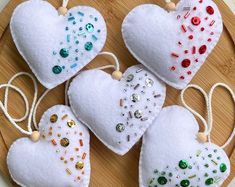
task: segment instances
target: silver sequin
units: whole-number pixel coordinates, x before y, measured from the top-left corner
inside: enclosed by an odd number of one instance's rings
[[[137,110],[134,112],[134,116],[138,119],[142,117],[142,111],[141,110]]]
[[[134,78],[134,75],[133,74],[129,74],[126,79],[127,82],[131,82]]]
[[[125,128],[124,124],[120,123],[116,125],[116,129],[118,132],[122,132],[126,129]]]
[[[146,86],[151,87],[153,86],[154,82],[152,79],[148,78],[145,80],[145,82]]]
[[[140,96],[137,94],[132,94],[131,97],[131,101],[136,102],[138,102],[140,100]]]

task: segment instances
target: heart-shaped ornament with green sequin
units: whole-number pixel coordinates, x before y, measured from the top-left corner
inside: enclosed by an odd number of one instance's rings
[[[221,186],[224,181],[230,175],[230,162],[224,150],[218,146],[212,143],[200,143],[196,138],[199,130],[199,126],[193,115],[185,108],[178,106],[171,106],[163,109],[153,124],[149,128],[144,136],[140,159],[139,176],[140,187],[157,187],[161,186],[174,187],[202,187],[207,186],[214,187]]]
[[[74,76],[77,72],[90,62],[102,49],[105,43],[107,34],[105,21],[100,13],[94,8],[86,6],[78,6],[71,9],[68,12],[65,16],[59,16],[58,11],[50,4],[46,1],[40,0],[29,0],[19,5],[15,10],[12,17],[10,25],[12,36],[17,48],[40,82],[47,88],[53,88]]]

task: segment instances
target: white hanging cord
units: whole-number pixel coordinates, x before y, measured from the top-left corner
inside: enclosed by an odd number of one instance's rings
[[[70,83],[70,80],[67,80],[65,84],[65,105],[68,106],[69,105],[68,94],[67,94]]]
[[[37,82],[33,75],[30,74],[26,72],[20,72],[16,74],[8,81],[8,84],[12,84],[12,83],[17,77],[22,76],[27,76],[33,81],[34,87],[34,94],[32,103],[31,110],[30,112],[32,113],[37,99],[38,91],[38,87]],[[28,101],[25,107],[26,108],[25,115],[21,118],[17,119],[15,118],[11,118],[16,122],[21,122],[25,120],[28,117],[29,114],[28,122],[29,123],[31,124],[31,120],[32,114],[30,116],[29,113],[29,106]],[[4,106],[7,112],[8,112],[8,99],[9,87],[6,87],[4,97]]]
[[[210,132],[212,131],[213,125],[213,116],[212,105],[212,101],[214,90],[218,87],[222,87],[227,89],[231,95],[234,103],[235,105],[235,94],[231,88],[227,85],[223,83],[218,83],[214,85],[211,89],[208,95],[209,100],[208,98],[208,100],[210,105],[209,104],[208,116],[210,116],[209,131],[208,129],[209,133],[209,136],[208,137],[210,141]],[[223,149],[228,146],[234,137],[235,135],[235,126],[233,130],[233,131],[228,139],[225,143],[225,144],[220,147],[223,148]]]
[[[37,110],[39,105],[43,99],[48,93],[50,90],[51,89],[46,89],[40,97],[37,102],[34,108],[33,113],[33,123],[34,127],[38,130],[39,129],[36,119]]]
[[[204,131],[203,133],[207,136],[208,136],[210,132],[209,133],[208,125],[209,121],[211,120],[209,114],[208,115],[208,123],[207,122],[199,113],[194,110],[188,105],[186,103],[184,98],[185,92],[187,89],[192,88],[193,88],[200,91],[204,97],[206,104],[207,110],[209,113],[209,103],[207,94],[202,88],[197,85],[196,85],[193,84],[189,85],[184,89],[181,91],[181,101],[184,107],[186,108],[192,113],[199,118],[202,122],[204,127]]]
[[[108,65],[96,68],[94,69],[101,69],[99,70],[105,69],[112,68],[117,71],[120,71],[120,64],[118,59],[113,53],[109,52],[102,52],[97,55],[104,55],[112,57],[114,59],[115,65]]]
[[[18,125],[16,123],[12,117],[10,116],[3,103],[0,100],[0,107],[2,110],[4,114],[14,127],[20,131],[22,133],[27,135],[31,135],[32,133],[31,123],[28,123],[27,128],[27,130],[25,130]],[[28,104],[29,106],[28,101],[26,95],[17,87],[13,85],[9,84],[2,84],[1,86],[0,84],[0,89],[3,88],[10,88],[14,90],[20,94],[24,101],[26,107]]]
[[[62,7],[63,7],[67,8],[69,1],[70,0],[63,0]]]

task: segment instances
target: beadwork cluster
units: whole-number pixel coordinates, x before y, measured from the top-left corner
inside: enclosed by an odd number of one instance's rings
[[[121,110],[120,114],[123,120],[117,123],[115,128],[116,128],[117,133],[124,133],[126,137],[123,142],[121,139],[118,143],[119,144],[128,142],[137,137],[139,131],[146,128],[151,120],[155,117],[155,112],[159,107],[159,102],[163,103],[165,95],[163,88],[159,82],[159,80],[155,82],[156,78],[149,72],[144,69],[142,65],[138,66],[132,66],[133,70],[125,73],[121,81],[123,92],[122,96],[119,101],[118,106]],[[158,90],[155,89],[158,88]]]
[[[68,73],[70,69],[77,71],[76,69],[80,60],[81,62],[84,57],[84,53],[88,53],[93,50],[94,46],[96,42],[99,38],[101,32],[102,32],[100,28],[98,28],[99,23],[98,17],[91,14],[87,14],[81,11],[71,11],[66,19],[67,19],[67,25],[64,27],[65,37],[63,41],[60,41],[58,48],[54,49],[52,53],[54,57],[55,61],[54,65],[52,68],[52,72],[55,74],[59,74],[63,71]]]
[[[220,34],[215,31],[218,23],[214,20],[221,20],[215,17],[215,9],[208,4],[205,9],[205,3],[207,3],[202,0],[197,0],[197,5],[192,7],[188,6],[183,8],[183,10],[178,10],[184,14],[176,14],[176,21],[179,22],[180,27],[178,33],[179,37],[179,41],[175,44],[176,46],[176,51],[172,51],[171,56],[173,61],[175,61],[173,66],[169,67],[170,71],[179,74],[179,80],[185,80],[186,76],[190,76],[197,71],[196,67],[198,63],[203,63],[207,55],[208,47],[213,44],[209,44],[213,41],[213,38],[217,38]],[[205,58],[201,58],[202,55]]]
[[[174,167],[170,166],[166,166],[165,170],[157,170],[159,169],[154,170],[154,177],[149,180],[148,187],[156,187],[166,185],[166,186],[185,187],[193,186],[197,187],[214,185],[215,184],[219,186],[222,178],[221,177],[227,170],[227,165],[223,161],[223,156],[220,150],[210,144],[209,146],[207,145],[203,146],[204,148],[197,150],[195,154],[192,155],[187,158],[184,158],[176,163]],[[228,176],[224,176],[225,179]]]
[[[81,127],[78,123],[76,119],[71,118],[71,116],[66,110],[62,110],[52,114],[46,119],[46,123],[40,126],[41,136],[41,141],[47,141],[52,147],[55,152],[56,156],[57,157],[53,159],[59,159],[64,165],[64,174],[71,178],[75,182],[79,183],[83,181],[83,177],[85,174],[85,169],[86,165],[85,165],[87,158],[89,161],[89,154],[84,146],[88,142],[84,142],[87,137],[87,132],[83,132]],[[74,141],[75,138],[78,141]]]

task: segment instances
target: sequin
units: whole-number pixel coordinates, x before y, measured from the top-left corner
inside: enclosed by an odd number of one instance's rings
[[[148,78],[145,80],[145,82],[146,86],[151,87],[153,86],[154,82],[152,79]]]
[[[157,179],[157,180],[160,185],[165,185],[167,183],[167,179],[164,177],[162,176]]]
[[[75,165],[76,170],[77,169],[81,169],[80,170],[84,168],[84,163],[82,161],[78,161]]]
[[[182,180],[180,183],[181,186],[184,187],[188,187],[190,185],[190,181],[188,180]]]
[[[73,128],[76,124],[74,120],[71,120],[67,121],[67,123],[68,127]]]
[[[60,141],[61,146],[66,147],[69,145],[69,139],[67,138],[62,138]]]
[[[182,169],[184,169],[188,168],[188,162],[185,160],[181,160],[179,163],[179,167]]]
[[[204,54],[206,52],[207,48],[207,46],[206,45],[202,45],[199,49],[199,53],[202,54]]]
[[[60,74],[62,72],[62,68],[59,66],[57,65],[53,67],[52,70],[54,74]]]
[[[206,10],[209,15],[213,15],[214,14],[214,10],[213,7],[209,6],[208,7],[207,5]]]
[[[195,16],[196,17],[192,17],[191,22],[193,25],[197,26],[201,23],[201,19],[199,17]]]
[[[142,111],[141,110],[137,110],[134,112],[134,116],[138,119],[142,117]]]
[[[85,50],[90,51],[92,50],[93,46],[92,42],[86,42],[84,46]]]
[[[208,178],[205,182],[206,185],[208,186],[214,183],[214,179],[212,178]]]
[[[50,121],[51,123],[55,123],[58,119],[58,118],[57,114],[53,114],[52,116],[51,114]]]
[[[69,56],[69,50],[65,48],[62,48],[60,51],[60,53],[61,57],[65,58]]]
[[[125,128],[124,124],[120,123],[116,125],[116,129],[118,132],[122,132],[126,129]]]
[[[131,97],[131,101],[134,102],[138,102],[140,100],[140,96],[137,94],[132,94]]]
[[[133,74],[129,74],[126,79],[127,82],[131,82],[134,78],[134,75]]]
[[[192,62],[188,59],[184,59],[181,63],[182,67],[185,68],[189,67],[191,63]]]
[[[94,27],[91,23],[87,23],[89,24],[86,24],[86,30],[91,33],[92,32],[94,31]]]
[[[220,166],[220,170],[223,174],[227,169],[227,168],[226,164],[222,163]]]

